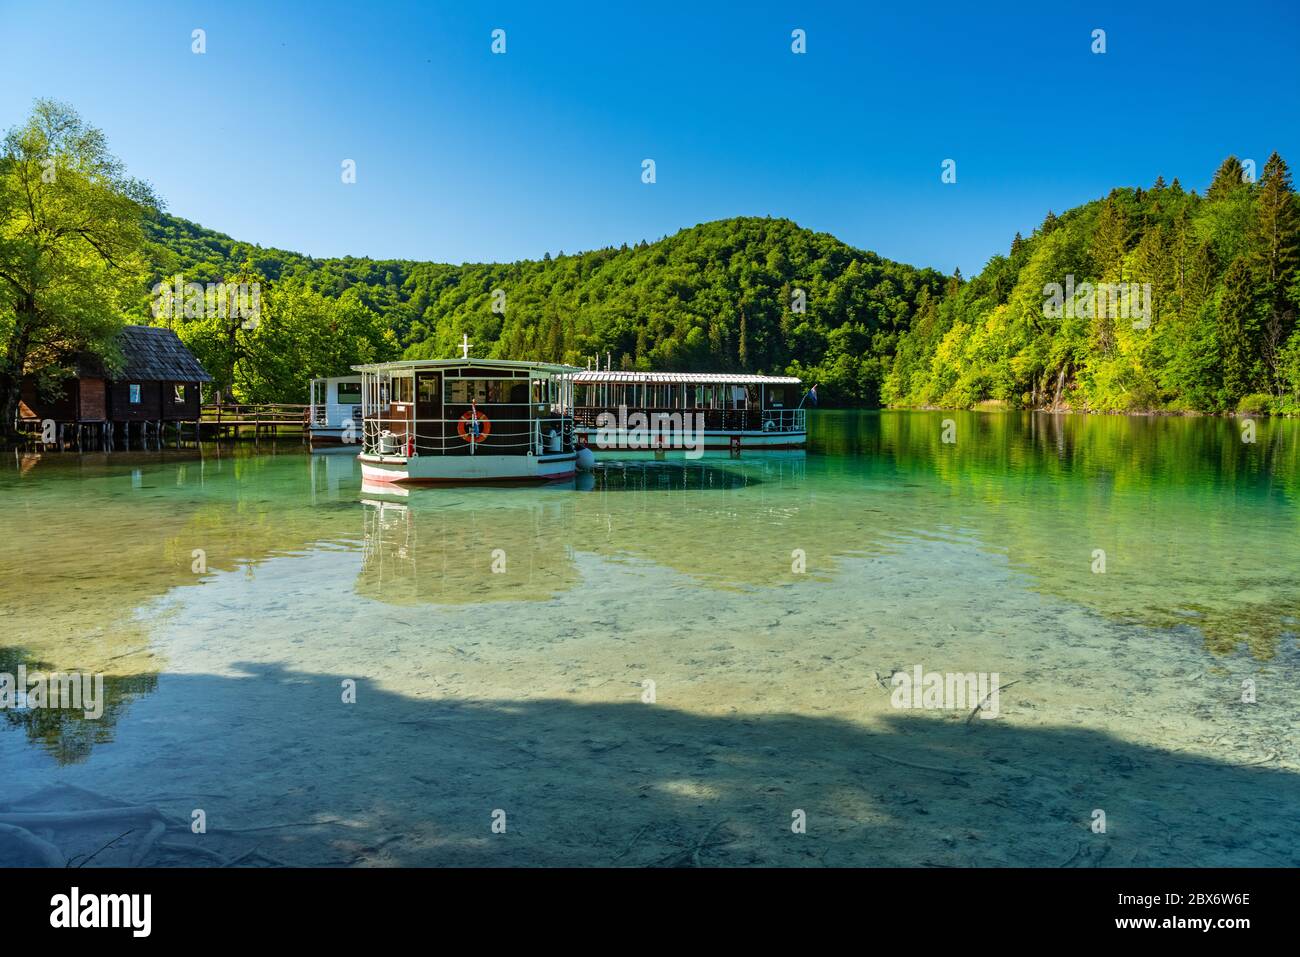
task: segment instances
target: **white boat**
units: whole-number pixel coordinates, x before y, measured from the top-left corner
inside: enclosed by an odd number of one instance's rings
[[[361,430],[361,375],[345,376],[313,379],[310,384],[308,428],[312,444],[329,443],[355,444],[359,442]]]
[[[536,362],[466,358],[445,360],[414,360],[354,366],[361,379],[361,465],[363,482],[412,483],[554,480],[573,476],[577,457],[573,441],[570,375],[579,370],[570,366]]]
[[[807,438],[800,378],[748,374],[585,370],[573,374],[575,435],[578,447],[587,446],[597,453],[613,453],[620,457],[683,455],[689,458],[712,452],[737,452],[754,449],[803,449]]]

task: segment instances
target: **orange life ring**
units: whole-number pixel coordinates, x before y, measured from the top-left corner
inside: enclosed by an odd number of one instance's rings
[[[482,412],[471,411],[464,412],[458,422],[458,434],[464,440],[473,444],[483,442],[491,432],[491,422]],[[477,427],[475,432],[471,423],[471,418]]]

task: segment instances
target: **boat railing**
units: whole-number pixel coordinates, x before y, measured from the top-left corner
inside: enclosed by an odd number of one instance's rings
[[[801,408],[793,409],[766,409],[762,411],[763,431],[788,432],[805,432],[806,410]]]
[[[345,426],[350,419],[355,424],[361,422],[361,407],[359,403],[332,404],[320,404],[311,406],[309,422],[313,427],[322,428],[331,426],[331,414],[337,426]]]
[[[556,414],[545,418],[518,419],[486,418],[481,432],[475,433],[470,425],[465,426],[466,435],[479,435],[475,442],[461,435],[462,418],[413,419],[405,417],[373,417],[364,419],[362,425],[362,452],[368,454],[406,456],[414,452],[421,454],[534,454],[541,455],[573,451],[572,421],[566,416]]]

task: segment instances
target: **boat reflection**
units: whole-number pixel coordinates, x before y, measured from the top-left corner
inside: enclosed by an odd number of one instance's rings
[[[702,491],[730,491],[767,485],[785,489],[803,482],[805,477],[806,453],[802,450],[772,451],[734,457],[725,454],[707,454],[697,459],[667,456],[663,459],[619,459],[606,454],[601,456],[594,471],[579,473],[576,486],[579,491],[623,492]]]
[[[393,604],[467,604],[496,601],[543,601],[573,587],[579,581],[569,540],[576,520],[573,496],[548,496],[510,489],[406,488],[389,483],[362,483],[360,495],[363,508],[363,560],[356,591],[363,596]]]
[[[702,583],[726,586],[763,584],[790,577],[790,535],[772,537],[775,529],[795,533],[803,495],[804,453],[764,453],[740,459],[605,462],[571,480],[527,489],[500,487],[409,487],[388,483],[361,483],[360,498],[363,509],[363,562],[356,588],[360,595],[393,604],[468,604],[495,601],[544,601],[575,588],[581,581],[577,558],[583,554],[613,561],[640,559],[692,576]],[[714,543],[707,549],[693,548],[690,543],[702,539]]]

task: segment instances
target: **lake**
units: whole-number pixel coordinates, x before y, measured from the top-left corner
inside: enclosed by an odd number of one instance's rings
[[[575,481],[538,487],[363,489],[355,460],[286,442],[95,454],[6,452],[0,477],[0,673],[63,671],[104,675],[103,713],[12,706],[0,713],[1,805],[54,815],[35,831],[65,856],[98,864],[489,865],[1298,866],[1300,855],[1300,422],[1260,419],[1246,442],[1240,420],[821,410],[810,415],[807,453],[745,453],[686,462],[606,463]],[[155,807],[171,824],[168,835],[142,845],[146,827],[83,813],[126,805]],[[936,695],[900,696],[900,686],[934,673]],[[0,864],[22,863],[23,848],[0,841]],[[965,675],[981,677],[978,693],[960,694]]]

